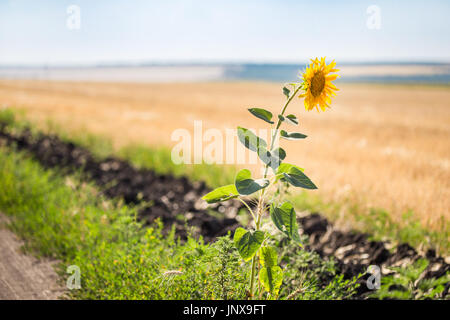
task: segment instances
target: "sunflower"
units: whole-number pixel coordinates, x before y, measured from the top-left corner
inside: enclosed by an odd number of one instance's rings
[[[327,66],[325,62],[325,57],[322,57],[319,62],[318,58],[314,59],[311,59],[311,63],[303,74],[303,87],[306,92],[298,97],[304,98],[304,103],[306,110],[310,111],[315,107],[319,112],[319,106],[324,111],[331,106],[331,97],[335,95],[334,90],[340,90],[331,83],[339,76],[336,74],[329,74],[340,70],[335,69],[336,64],[334,60]]]

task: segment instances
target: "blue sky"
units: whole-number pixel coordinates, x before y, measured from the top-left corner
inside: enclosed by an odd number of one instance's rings
[[[0,64],[84,64],[130,62],[275,62],[285,63],[304,61],[313,56],[325,56],[342,61],[450,61],[450,1],[427,0],[423,1],[283,1],[268,0],[248,1],[223,0],[193,1],[107,0],[0,0]],[[81,30],[71,30],[65,25],[68,15],[66,11],[69,5],[77,5],[81,10]],[[365,12],[370,5],[377,5],[381,11],[381,26],[379,30],[369,29],[366,24],[369,15]]]

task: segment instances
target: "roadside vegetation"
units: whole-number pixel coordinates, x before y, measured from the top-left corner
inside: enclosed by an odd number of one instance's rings
[[[381,278],[381,287],[371,295],[372,298],[385,299],[433,299],[445,290],[445,286],[450,282],[450,273],[438,279],[424,279],[420,277],[421,273],[428,267],[428,261],[425,259],[419,259],[413,264],[405,268],[392,268],[397,274],[388,276]]]
[[[125,205],[120,199],[113,200],[102,197],[98,188],[81,180],[79,175],[62,176],[57,170],[45,169],[27,154],[8,147],[0,147],[0,206],[0,210],[12,218],[10,228],[26,240],[26,250],[37,255],[53,257],[61,261],[58,270],[63,280],[67,278],[66,268],[71,265],[79,265],[82,275],[82,289],[69,291],[68,297],[82,299],[245,299],[247,295],[246,288],[249,281],[249,267],[240,262],[238,254],[229,235],[221,238],[212,244],[205,244],[202,239],[191,236],[183,242],[176,238],[174,230],[168,234],[162,234],[163,225],[158,222],[144,228],[137,219],[138,206]],[[275,236],[273,244],[277,251],[285,275],[278,299],[336,299],[351,298],[358,288],[357,279],[344,280],[332,258],[325,260],[315,254],[286,244]],[[89,148],[99,157],[116,154],[129,160],[136,166],[149,167],[160,173],[170,173],[202,180],[215,175],[223,180],[219,183],[213,179],[207,182],[210,187],[233,180],[234,167],[224,170],[217,166],[175,166],[170,161],[170,152],[166,149],[154,149],[142,146],[132,146],[116,151],[107,139],[81,133],[70,137],[63,135],[67,140],[75,141]],[[359,220],[364,228],[378,238],[390,238],[396,241],[407,241],[413,245],[423,244],[425,239],[429,239],[429,245],[441,244],[440,250],[448,248],[448,234],[433,233],[423,229],[418,223],[410,223],[410,229],[400,228],[389,220],[388,212],[375,211]],[[437,297],[444,287],[446,281],[441,279],[439,284],[425,281],[418,286],[402,285],[399,290],[406,288],[406,293],[399,294],[389,288],[398,281],[409,281],[398,276],[385,279],[375,298],[418,298]],[[303,194],[290,195],[298,210],[331,212],[340,206],[334,204],[324,204],[319,199]],[[20,130],[30,125],[8,109],[0,111],[0,122],[9,123],[13,130]],[[48,129],[61,135],[63,130],[50,124]],[[426,291],[427,286],[437,286],[436,292]],[[406,279],[413,279],[412,273],[407,273]],[[307,245],[307,237],[301,240]]]
[[[63,177],[53,170],[44,169],[23,152],[13,152],[10,148],[0,147],[0,210],[12,218],[9,227],[26,241],[26,250],[40,256],[52,257],[61,260],[58,270],[63,280],[67,278],[66,267],[77,264],[81,271],[81,289],[69,291],[68,297],[82,299],[245,299],[248,280],[248,268],[239,262],[239,256],[229,236],[223,237],[212,244],[205,244],[202,239],[195,239],[190,235],[185,243],[176,238],[173,231],[163,236],[161,222],[144,228],[136,219],[137,207],[130,207],[121,202],[103,198],[95,187],[78,179],[77,175]],[[355,280],[345,281],[338,275],[333,261],[324,261],[315,254],[301,255],[284,254],[284,267],[287,271],[286,285],[281,288],[280,299],[311,298],[330,299],[351,297],[357,286]],[[316,262],[310,267],[305,267],[312,258]],[[323,277],[323,269],[327,269],[327,278]],[[305,269],[296,269],[302,264]]]

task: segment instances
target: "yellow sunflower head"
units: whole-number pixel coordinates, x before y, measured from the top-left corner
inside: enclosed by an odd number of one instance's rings
[[[324,111],[331,106],[331,97],[335,95],[334,91],[339,90],[331,83],[339,76],[336,74],[329,74],[340,70],[335,69],[336,64],[334,60],[327,66],[325,62],[325,56],[319,60],[318,58],[314,59],[311,59],[311,63],[303,74],[303,87],[306,92],[298,97],[304,98],[304,103],[306,110],[310,111],[315,107],[319,112],[319,107]]]

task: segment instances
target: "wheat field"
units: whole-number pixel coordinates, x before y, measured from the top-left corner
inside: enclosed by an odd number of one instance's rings
[[[389,211],[397,221],[401,221],[403,213],[411,209],[425,226],[438,229],[450,220],[450,87],[394,85],[342,84],[331,109],[324,113],[305,111],[301,100],[292,102],[289,112],[297,114],[300,120],[298,131],[308,135],[307,139],[300,141],[287,141],[283,145],[288,153],[287,161],[304,167],[308,176],[319,186],[317,193],[327,201],[350,201],[364,206],[383,208]],[[214,128],[222,130],[240,125],[252,128],[262,128],[265,124],[250,115],[246,109],[250,107],[263,107],[276,114],[285,100],[280,84],[257,82],[147,84],[143,83],[101,83],[18,80],[0,80],[0,107],[9,107],[26,110],[27,118],[44,128],[49,118],[69,132],[83,130],[110,137],[117,147],[136,142],[152,145],[174,146],[175,142],[171,140],[171,133],[180,127],[193,131],[193,120],[203,120],[203,129]]]

